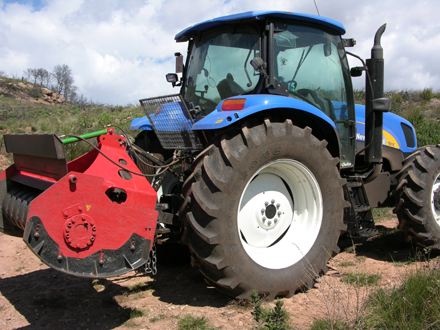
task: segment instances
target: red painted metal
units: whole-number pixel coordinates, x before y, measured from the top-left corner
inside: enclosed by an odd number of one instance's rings
[[[94,149],[88,153],[68,163],[69,173],[33,200],[30,204],[28,219],[33,216],[38,216],[41,220],[51,238],[59,245],[61,254],[68,257],[84,258],[102,249],[114,250],[120,248],[130,237],[134,233],[153,241],[158,213],[155,209],[156,193],[145,177],[132,174],[111,162]],[[128,155],[126,151],[126,142],[124,137],[115,135],[109,129],[109,133],[98,138],[98,148],[111,159],[125,168],[139,174],[140,171]],[[123,202],[112,201],[106,192],[118,189],[127,195]]]

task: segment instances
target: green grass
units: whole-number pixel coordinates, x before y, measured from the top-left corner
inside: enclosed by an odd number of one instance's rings
[[[354,266],[355,264],[354,262],[348,261],[344,261],[340,264],[342,268],[343,267],[347,267]]]
[[[206,318],[204,317],[198,318],[200,317],[195,317],[189,314],[179,320],[178,325],[178,329],[181,330],[213,330],[217,328],[210,327]]]
[[[369,315],[366,320],[369,328],[392,329],[438,329],[440,326],[440,274],[439,270],[424,270],[422,269],[409,275],[402,285],[393,289],[380,289],[371,295],[368,301]]]
[[[383,221],[394,218],[396,216],[392,213],[392,209],[394,208],[388,207],[386,208],[373,208],[372,211],[373,217],[375,221],[376,225],[377,224]]]
[[[322,318],[320,319],[314,320],[312,324],[309,329],[312,330],[349,330],[353,329],[350,325],[350,324],[345,321],[339,320],[333,320]]]
[[[149,322],[152,323],[159,322],[157,321],[163,320],[167,318],[167,316],[163,314],[158,315],[160,316],[156,316],[149,319]]]
[[[135,318],[137,318],[145,316],[146,312],[145,311],[134,308],[127,307],[125,308],[121,308],[120,311],[120,318],[122,322],[125,322]]]
[[[346,283],[355,286],[376,286],[381,278],[381,275],[377,274],[368,274],[360,272],[356,272],[352,273],[342,274],[342,280]]]
[[[137,283],[137,284],[129,286],[128,287],[129,294],[136,293],[137,293],[154,290],[152,283]]]

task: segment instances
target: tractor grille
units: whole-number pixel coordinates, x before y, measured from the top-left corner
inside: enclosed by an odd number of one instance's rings
[[[152,127],[164,149],[177,149],[181,150],[186,149],[192,150],[203,149],[198,136],[197,132],[191,130],[194,122],[185,102],[180,94],[145,99],[139,100],[149,120]]]

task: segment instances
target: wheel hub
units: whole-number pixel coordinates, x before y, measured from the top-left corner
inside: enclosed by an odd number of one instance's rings
[[[260,227],[264,229],[269,230],[273,229],[279,224],[282,219],[282,207],[280,203],[276,203],[275,198],[270,201],[265,201],[263,206],[261,210],[257,211],[257,221]]]
[[[440,188],[438,188],[434,193],[433,198],[434,206],[436,210],[440,211]]]

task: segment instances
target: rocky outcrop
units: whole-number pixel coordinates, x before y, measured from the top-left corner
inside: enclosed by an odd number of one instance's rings
[[[0,97],[9,97],[14,98],[18,100],[23,100],[31,102],[47,104],[63,104],[67,103],[64,97],[45,87],[26,82],[10,79],[0,78]]]

